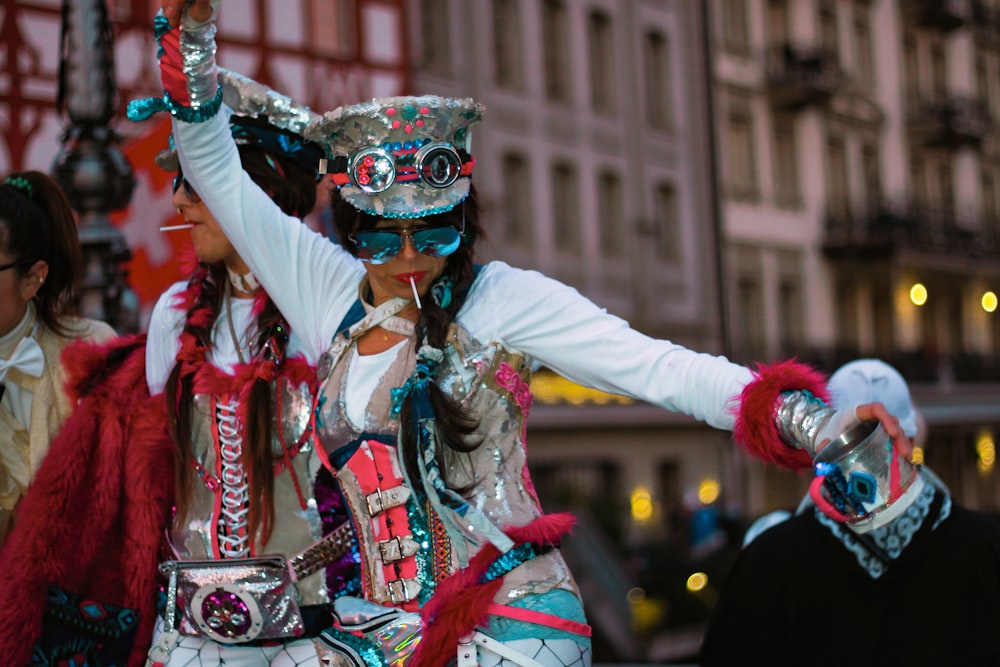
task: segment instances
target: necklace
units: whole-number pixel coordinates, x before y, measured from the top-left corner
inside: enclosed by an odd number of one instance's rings
[[[236,334],[233,320],[232,311],[233,300],[231,296],[232,288],[231,284],[227,283],[225,290],[226,310],[227,321],[229,330],[237,355],[240,365],[245,364],[245,362],[240,341]]]

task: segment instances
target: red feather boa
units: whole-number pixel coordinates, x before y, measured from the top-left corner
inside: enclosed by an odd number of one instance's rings
[[[98,345],[79,342],[67,347],[62,358],[69,377],[69,392],[81,401],[54,441],[17,513],[17,523],[0,552],[0,665],[22,665],[30,662],[32,649],[41,632],[46,586],[51,583],[103,602],[128,607],[138,612],[139,625],[129,666],[143,665],[153,629],[157,589],[156,570],[162,538],[168,519],[174,490],[173,447],[167,432],[163,400],[149,397],[145,377],[145,336],[138,336]]]
[[[798,390],[807,390],[824,401],[828,401],[825,376],[809,366],[792,360],[768,365],[759,365],[754,373],[755,379],[744,387],[738,409],[736,424],[733,433],[734,438],[754,457],[792,470],[799,470],[811,467],[813,461],[806,451],[795,448],[784,442],[774,422],[775,406],[783,391]]]
[[[489,606],[502,584],[502,577],[483,584],[478,581],[501,553],[492,545],[487,545],[471,561],[469,566],[452,574],[438,584],[434,594],[420,610],[424,630],[422,638],[412,658],[412,664],[430,667],[442,667],[455,658],[459,640],[487,621]],[[504,532],[517,543],[558,544],[560,537],[572,529],[576,519],[570,514],[561,513],[542,516],[525,526],[509,528]]]

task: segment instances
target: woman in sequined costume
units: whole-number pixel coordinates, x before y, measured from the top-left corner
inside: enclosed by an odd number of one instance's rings
[[[165,394],[172,437],[175,443],[176,509],[169,535],[170,560],[235,559],[278,554],[292,558],[320,542],[334,525],[330,505],[336,498],[331,477],[323,469],[311,442],[312,380],[316,372],[298,356],[299,344],[272,302],[218,226],[213,213],[179,170],[174,181],[173,203],[190,229],[193,248],[199,264],[188,280],[174,284],[160,298],[151,316],[146,351],[146,375],[151,395]],[[238,145],[241,169],[284,213],[299,219],[315,207],[319,147],[260,118],[232,114],[229,126]],[[219,637],[179,637],[165,665],[262,664],[290,666],[319,664],[312,637],[329,624],[330,587],[345,592],[337,577],[344,564],[327,579],[322,566],[311,573],[301,572],[296,586],[305,637],[272,642],[272,646],[227,646],[228,636],[241,630],[239,620],[214,626]],[[176,150],[167,150],[156,159],[166,169],[177,170]],[[177,617],[174,626],[192,622],[190,618]],[[158,639],[164,634],[163,621],[158,624]]]
[[[10,173],[0,184],[0,546],[14,521],[15,511],[49,449],[50,442],[71,412],[72,405],[64,388],[66,374],[61,358],[62,351],[75,340],[102,342],[115,336],[112,328],[105,323],[76,317],[75,310],[83,262],[73,211],[61,189],[48,175],[34,171]]]
[[[362,595],[376,610],[365,610],[371,629],[379,612],[407,611],[378,632],[362,632],[357,619],[340,616],[320,640],[338,651],[331,664],[498,665],[590,665],[590,635],[578,589],[559,551],[558,539],[572,524],[571,518],[543,514],[526,468],[525,423],[531,404],[530,371],[533,359],[582,384],[685,412],[719,428],[735,428],[746,445],[764,451],[759,440],[788,442],[780,456],[805,457],[844,416],[825,407],[822,379],[810,369],[789,363],[758,372],[636,332],[562,283],[498,262],[473,266],[474,245],[481,231],[471,175],[474,161],[468,153],[469,126],[481,119],[482,108],[472,101],[432,97],[382,99],[330,112],[307,127],[305,135],[325,145],[334,191],[334,211],[343,249],[281,216],[235,167],[235,149],[216,113],[213,2],[164,0],[164,14],[181,27],[175,53],[166,48],[160,65],[166,94],[161,107],[172,111],[184,170],[221,214],[218,221],[302,339],[307,358],[318,363],[317,435],[349,506],[360,549]],[[893,433],[899,428],[877,403],[858,410],[858,416],[879,414]]]

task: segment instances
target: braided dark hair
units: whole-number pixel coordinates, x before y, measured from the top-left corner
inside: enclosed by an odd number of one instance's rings
[[[419,318],[415,328],[415,340],[427,342],[431,347],[445,349],[450,327],[464,304],[466,295],[475,278],[474,267],[475,246],[478,240],[484,237],[484,231],[480,223],[477,193],[473,185],[465,201],[449,211],[421,218],[430,226],[450,225],[464,230],[461,244],[455,252],[447,257],[444,271],[438,281],[451,280],[453,297],[447,307],[441,307],[434,298],[423,299]],[[457,452],[472,452],[482,444],[470,438],[478,425],[478,420],[469,414],[434,382],[428,386],[428,396],[433,407],[438,435],[439,461],[444,453],[439,449],[443,445]],[[375,228],[381,218],[360,211],[340,197],[338,190],[331,190],[333,217],[339,242],[356,257],[358,248],[349,240],[351,234]],[[406,466],[411,478],[418,479],[416,437],[411,426],[412,396],[408,396],[402,404],[399,419]],[[441,473],[447,485],[446,467],[442,466]]]
[[[249,392],[244,429],[244,454],[249,458],[250,502],[248,522],[251,536],[260,535],[261,544],[268,542],[275,517],[274,490],[274,455],[272,451],[272,417],[275,413],[270,381],[256,377]],[[301,217],[310,213],[316,202],[316,182],[314,174],[293,160],[247,145],[240,145],[239,150],[243,168],[258,185],[267,192],[285,213]],[[175,453],[177,516],[185,516],[192,482],[192,416],[194,375],[182,375],[183,363],[177,362],[172,370],[166,384],[171,433],[176,444]],[[190,336],[198,347],[213,348],[212,333],[225,293],[228,276],[223,261],[210,265],[202,264],[188,281],[197,295],[187,311],[182,335]],[[270,341],[278,347],[272,351],[279,363],[284,361],[288,340],[287,325],[269,296],[264,301],[256,320],[257,335],[251,348],[258,354]]]

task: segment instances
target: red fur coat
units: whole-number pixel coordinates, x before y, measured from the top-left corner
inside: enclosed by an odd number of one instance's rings
[[[62,354],[69,373],[68,391],[79,404],[58,435],[17,512],[16,524],[0,552],[0,665],[23,665],[29,663],[32,649],[41,631],[47,584],[53,583],[82,595],[138,611],[139,623],[129,666],[142,665],[152,636],[157,592],[156,565],[173,498],[173,451],[167,431],[162,397],[154,401],[149,396],[145,379],[145,336],[118,339],[104,345],[74,344]]]

